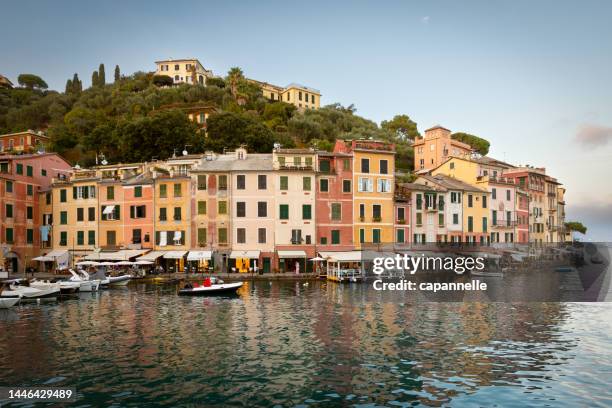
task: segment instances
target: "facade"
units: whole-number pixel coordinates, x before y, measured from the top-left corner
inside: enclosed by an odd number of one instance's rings
[[[558,194],[559,184],[555,178],[548,176],[545,179],[546,186],[545,207],[544,205],[546,231],[545,234],[545,243],[561,242],[563,241],[562,230],[559,220],[559,201]]]
[[[198,59],[193,58],[189,59],[173,59],[158,61],[155,62],[156,66],[156,70],[155,75],[165,75],[171,77],[176,85],[184,83],[189,84],[196,84],[205,85],[207,79],[213,76],[212,71],[205,69]]]
[[[316,178],[316,235],[317,251],[349,251],[354,249],[353,232],[353,155],[348,153],[340,153],[318,152],[318,170]]]
[[[319,90],[295,83],[291,83],[285,87],[282,87],[264,82],[249,79],[250,82],[258,85],[261,87],[263,96],[271,101],[279,101],[292,104],[300,110],[311,109],[316,109],[320,108],[320,104],[321,94]]]
[[[412,232],[411,228],[412,212],[412,199],[410,190],[404,189],[397,185],[396,184],[394,195],[394,219],[395,241],[395,249],[399,249],[406,248],[412,241]]]
[[[49,228],[42,228],[44,218],[39,210],[42,206],[40,200],[42,196],[41,191],[47,191],[54,177],[67,177],[72,170],[69,164],[58,155],[53,153],[39,154],[9,155],[0,156],[0,221],[0,269],[16,272],[21,272],[26,268],[37,264],[32,260],[39,255],[49,238]]]
[[[316,213],[315,199],[317,188],[315,184],[316,179],[317,161],[316,152],[311,149],[286,149],[278,148],[273,151],[272,159],[275,176],[276,220],[274,238],[278,261],[277,267],[280,272],[288,272],[311,271],[313,264],[306,259],[315,257],[316,231]]]
[[[0,152],[23,153],[33,153],[38,149],[43,150],[45,145],[49,142],[49,137],[45,135],[42,131],[36,132],[29,130],[27,131],[1,135],[0,136]]]
[[[400,196],[406,197],[412,204],[412,210],[410,216],[410,228],[411,238],[410,240],[412,244],[423,245],[429,243],[434,243],[438,241],[439,237],[446,236],[447,230],[445,223],[440,224],[439,219],[435,222],[441,213],[444,218],[444,204],[439,211],[439,196],[443,197],[442,203],[447,192],[445,188],[436,185],[420,183],[400,183],[397,187],[399,190],[395,197]]]
[[[546,180],[545,168],[526,167],[519,167],[506,170],[502,175],[507,178],[513,179],[518,188],[526,192],[529,198],[529,242],[539,244],[545,243],[545,219],[544,212],[546,188]]]
[[[471,146],[451,138],[451,131],[441,126],[437,125],[425,131],[424,137],[416,139],[413,144],[414,154],[414,166],[415,172],[420,172],[430,170],[435,168],[443,163],[451,157],[465,157],[470,155],[472,151]]]
[[[372,245],[377,246],[393,244],[395,240],[394,221],[394,198],[395,150],[393,145],[386,142],[373,140],[337,140],[334,149],[334,153],[348,153],[353,155],[353,240],[356,250]]]
[[[529,194],[521,188],[517,186],[516,189],[516,227],[515,238],[517,243],[523,244],[527,244],[530,242],[529,237]]]

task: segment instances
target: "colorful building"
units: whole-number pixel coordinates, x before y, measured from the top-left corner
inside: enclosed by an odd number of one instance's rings
[[[412,241],[412,231],[411,227],[412,213],[412,195],[410,190],[406,188],[402,188],[398,185],[396,185],[394,195],[394,219],[395,241],[395,249],[401,249],[407,247]]]
[[[545,240],[545,221],[544,212],[546,188],[546,177],[545,168],[525,167],[517,167],[504,171],[503,176],[510,179],[513,179],[518,188],[526,192],[529,197],[529,243],[542,244]]]
[[[424,183],[402,183],[398,184],[398,195],[406,198],[412,202],[412,210],[410,216],[410,223],[411,243],[419,245],[438,242],[440,240],[444,241],[447,234],[447,229],[444,221],[445,217],[444,197],[447,191],[445,188],[429,183],[426,184]],[[443,222],[439,223],[441,213]],[[440,200],[441,196],[442,207],[439,206]]]
[[[320,105],[321,94],[319,90],[295,83],[292,83],[283,88],[279,86],[251,79],[248,79],[248,81],[257,85],[261,88],[264,97],[271,101],[279,101],[292,104],[300,110],[311,109],[318,109]]]
[[[205,85],[207,78],[213,77],[212,71],[205,69],[198,59],[193,58],[189,59],[172,59],[156,61],[156,70],[155,75],[165,75],[171,77],[176,85],[184,83],[189,84],[196,84]]]
[[[420,172],[434,169],[443,163],[451,157],[465,157],[471,155],[473,149],[469,145],[451,138],[451,131],[441,126],[438,125],[426,130],[424,137],[416,139],[413,144],[414,154],[414,166],[415,172]]]
[[[37,150],[43,151],[50,139],[41,131],[35,132],[32,130],[26,130],[28,131],[6,134],[0,135],[0,152],[19,153],[25,152],[26,153],[33,153]]]
[[[48,189],[54,177],[67,177],[72,170],[70,166],[65,160],[55,153],[39,154],[6,155],[0,156],[0,221],[0,269],[16,273],[23,272],[26,267],[37,266],[33,259],[40,255],[43,246],[44,238],[48,238],[49,228],[42,228],[43,222],[40,211],[41,205],[40,200],[41,196],[40,192]]]

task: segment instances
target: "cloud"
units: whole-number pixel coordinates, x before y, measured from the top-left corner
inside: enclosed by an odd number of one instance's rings
[[[591,149],[598,147],[607,145],[612,139],[612,127],[608,127],[586,124],[579,128],[575,138],[575,141],[583,146],[584,148]]]
[[[421,22],[424,24],[428,24],[430,20],[430,16],[424,16],[421,18]]]
[[[566,221],[581,221],[587,228],[587,233],[586,237],[579,234],[574,235],[579,238],[589,239],[596,242],[612,242],[612,202],[602,202],[600,203],[568,203],[566,207]]]

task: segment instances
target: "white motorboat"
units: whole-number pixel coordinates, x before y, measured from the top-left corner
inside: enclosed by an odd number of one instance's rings
[[[73,294],[79,291],[81,285],[77,282],[61,281],[56,282],[33,280],[35,281],[31,281],[29,286],[35,288],[39,289],[54,288],[59,288],[61,294]]]
[[[225,283],[221,280],[213,277],[208,279],[201,286],[197,283],[192,284],[188,283],[181,289],[179,291],[179,295],[190,296],[226,295],[230,295],[235,294],[238,289],[243,286],[243,282]]]
[[[72,282],[79,283],[80,285],[80,292],[91,292],[98,291],[101,282],[97,279],[92,280],[87,272],[83,270],[76,272],[72,269],[68,269],[72,276],[69,280]]]
[[[14,284],[10,284],[9,288],[2,291],[1,297],[6,298],[22,297],[24,299],[28,299],[49,298],[56,297],[60,295],[60,288],[55,286],[51,287],[42,288],[38,288],[27,286],[18,285]]]
[[[108,280],[108,284],[111,286],[123,286],[127,285],[132,278],[132,276],[130,275],[123,275],[114,277],[112,276],[107,278]]]
[[[15,305],[20,302],[21,298],[22,297],[8,297],[4,298],[0,298],[0,309],[7,309]]]

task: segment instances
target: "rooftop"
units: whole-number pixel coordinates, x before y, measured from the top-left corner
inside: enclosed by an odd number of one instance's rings
[[[213,157],[211,160],[204,159],[192,170],[198,172],[204,172],[208,171],[219,172],[242,171],[272,171],[273,169],[272,154],[255,154],[253,153],[247,154],[246,158],[242,159],[237,158],[232,151],[232,153]]]
[[[418,176],[430,182],[435,183],[445,188],[452,190],[470,191],[483,192],[488,191],[477,187],[459,180],[455,178],[440,174],[434,176],[428,175],[424,175]]]

